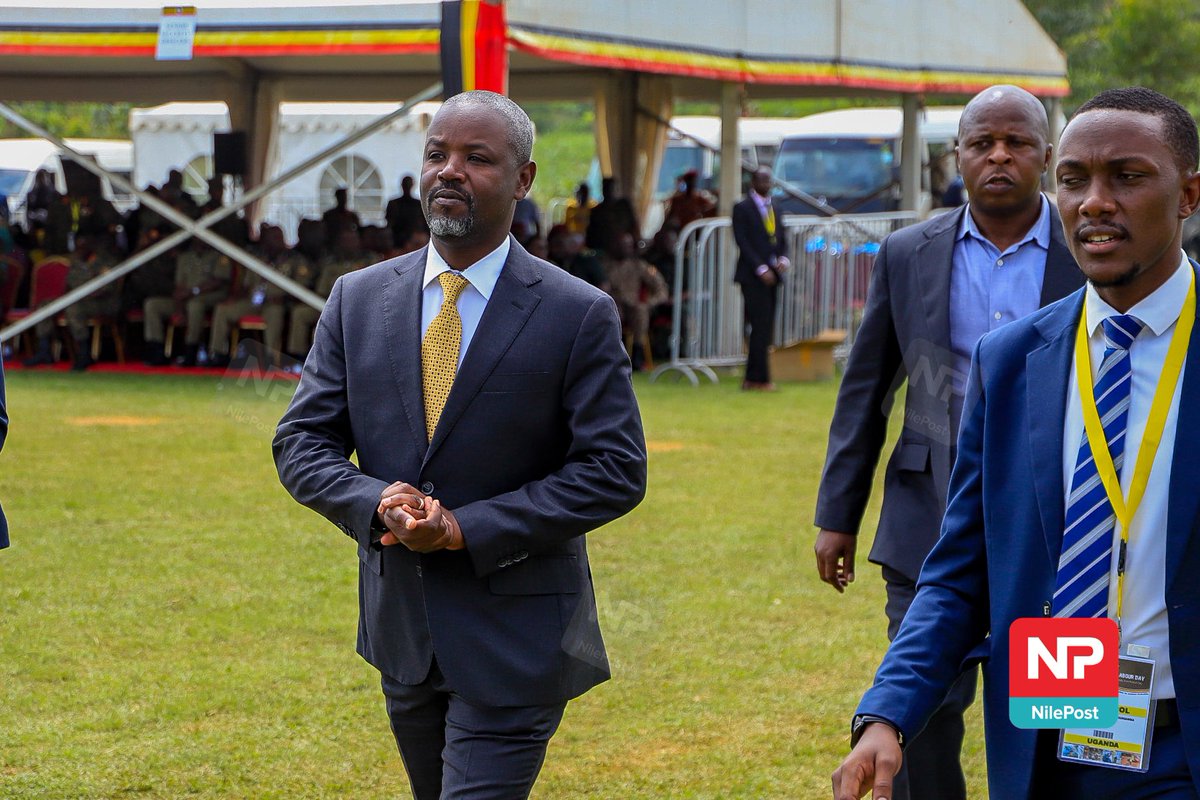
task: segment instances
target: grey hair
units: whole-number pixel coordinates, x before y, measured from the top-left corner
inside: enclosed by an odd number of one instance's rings
[[[531,160],[534,143],[534,125],[524,110],[506,96],[494,92],[482,90],[474,90],[454,95],[446,100],[442,105],[442,109],[466,109],[482,107],[500,114],[506,121],[508,132],[508,143],[516,164],[520,166]]]

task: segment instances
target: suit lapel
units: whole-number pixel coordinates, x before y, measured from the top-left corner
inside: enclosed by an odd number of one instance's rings
[[[401,259],[394,268],[397,275],[384,284],[382,295],[383,312],[382,317],[389,360],[412,436],[419,452],[423,452],[428,444],[424,420],[423,383],[421,361],[421,338],[422,288],[426,252],[424,248]]]
[[[966,212],[965,207],[957,212],[949,212],[942,215],[943,223],[932,227],[926,234],[928,238],[917,247],[914,254],[912,275],[919,277],[921,295],[927,326],[927,340],[939,347],[948,350],[950,346],[950,323],[949,319],[950,291],[954,244],[959,223]]]
[[[1051,240],[1048,248],[1039,306],[1043,307],[1070,294],[1084,284],[1085,280],[1065,242],[1061,219],[1056,209],[1051,205]]]
[[[529,288],[541,280],[536,261],[513,240],[507,260],[481,318],[456,377],[425,459],[429,459],[453,429],[456,423],[521,331],[542,298]]]
[[[1082,308],[1083,296],[1081,291],[1077,296],[1037,322],[1036,327],[1047,343],[1029,353],[1026,360],[1026,388],[1029,447],[1032,459],[1032,476],[1050,563],[1056,565],[1061,547],[1065,513],[1065,500],[1062,475],[1063,469],[1064,426],[1067,396],[1073,353],[1074,334]],[[1063,376],[1060,381],[1050,376]]]
[[[1200,402],[1200,313],[1197,322],[1193,329],[1184,368],[1183,383],[1179,403],[1168,499],[1167,543],[1165,587],[1169,591],[1180,570],[1188,542],[1196,526],[1200,507],[1200,459],[1195,458],[1200,449],[1200,415],[1188,412]],[[1198,268],[1193,261],[1193,270]]]

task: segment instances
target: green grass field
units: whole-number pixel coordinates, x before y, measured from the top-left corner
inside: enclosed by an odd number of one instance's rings
[[[268,446],[292,387],[196,378],[11,373],[7,379],[12,430],[0,460],[0,498],[9,517],[14,547],[0,553],[0,798],[407,798],[407,784],[387,726],[376,673],[354,653],[357,561],[351,541],[322,519],[294,503],[278,484]],[[741,394],[733,381],[704,387],[637,382],[651,452],[649,497],[633,514],[588,537],[601,614],[616,677],[569,706],[534,798],[829,798],[828,777],[845,751],[849,717],[885,646],[882,580],[860,551],[858,582],[842,597],[818,581],[812,560],[812,511],[835,390],[834,384],[785,386],[776,395]],[[985,797],[978,703],[973,710],[967,759],[972,797]]]

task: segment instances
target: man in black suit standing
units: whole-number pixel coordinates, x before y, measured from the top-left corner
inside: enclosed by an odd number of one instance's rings
[[[770,391],[774,389],[769,372],[768,351],[772,340],[778,285],[790,264],[787,257],[782,217],[775,208],[770,197],[772,174],[768,167],[759,167],[751,179],[751,189],[746,198],[735,205],[732,214],[732,229],[739,251],[735,279],[743,293],[745,324],[748,329],[748,350],[743,390]]]
[[[299,387],[276,432],[274,450],[281,481],[298,501],[321,513],[357,542],[360,561],[359,654],[378,668],[394,735],[417,799],[527,798],[567,702],[610,676],[598,625],[584,534],[630,511],[645,495],[646,449],[614,301],[600,291],[525,252],[508,234],[516,202],[527,194],[535,176],[532,123],[521,109],[502,95],[478,91],[455,95],[443,104],[427,131],[420,187],[432,239],[428,247],[344,276],[335,284],[321,317]]]
[[[895,392],[907,380],[904,426],[885,473],[883,505],[869,560],[881,564],[887,587],[888,634],[894,638],[913,598],[922,563],[939,536],[971,352],[981,335],[1073,292],[1085,281],[1066,246],[1058,212],[1039,190],[1052,153],[1047,116],[1040,100],[1014,85],[987,88],[968,103],[960,119],[956,157],[969,197],[968,205],[892,234],[883,243],[874,266],[866,310],[840,386],[815,515],[820,531],[814,546],[819,576],[840,592],[853,580],[857,534],[869,498]],[[962,714],[975,697],[976,673],[973,666],[964,672],[924,731],[906,744],[904,769],[895,782],[893,800],[965,798],[966,788],[959,760],[964,732]]]

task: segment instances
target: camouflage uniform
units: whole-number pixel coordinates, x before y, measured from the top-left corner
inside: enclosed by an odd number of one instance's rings
[[[287,292],[243,265],[237,299],[221,303],[214,312],[209,351],[217,356],[228,356],[231,344],[230,332],[240,318],[251,315],[261,315],[265,322],[265,343],[269,352],[278,354],[282,349],[286,308]],[[255,253],[283,276],[311,289],[316,273],[302,254],[288,249],[272,260],[262,253]]]
[[[334,254],[326,256],[320,261],[317,281],[314,292],[327,299],[337,279],[346,274],[374,263],[376,259],[371,253],[360,252],[349,256]],[[320,315],[320,311],[305,303],[299,302],[293,307],[287,343],[287,352],[294,355],[306,353],[311,343],[312,331]]]
[[[206,316],[220,301],[227,297],[232,276],[232,267],[230,261],[215,251],[202,251],[188,250],[178,256],[175,275],[175,288],[185,288],[191,293],[184,303],[186,322],[185,344],[198,345],[203,331]],[[144,334],[146,342],[162,344],[165,338],[165,323],[175,311],[175,301],[171,296],[149,297],[144,304]],[[214,279],[221,283],[217,288],[202,292],[200,286]]]
[[[77,342],[87,339],[89,332],[87,322],[90,318],[116,315],[119,309],[120,295],[118,281],[113,281],[98,291],[78,301],[66,309],[65,315],[72,339]],[[72,258],[66,281],[66,289],[70,291],[107,272],[118,263],[117,257],[106,251],[98,250],[87,259],[76,257]],[[51,336],[56,321],[52,318],[38,323],[35,331],[39,338]]]

